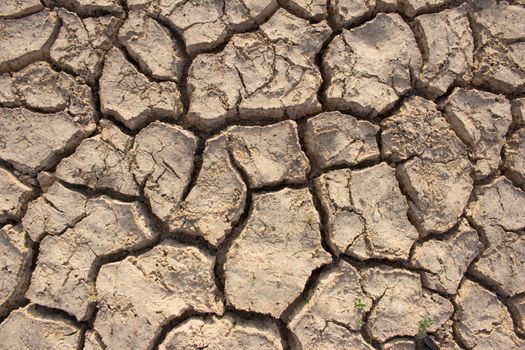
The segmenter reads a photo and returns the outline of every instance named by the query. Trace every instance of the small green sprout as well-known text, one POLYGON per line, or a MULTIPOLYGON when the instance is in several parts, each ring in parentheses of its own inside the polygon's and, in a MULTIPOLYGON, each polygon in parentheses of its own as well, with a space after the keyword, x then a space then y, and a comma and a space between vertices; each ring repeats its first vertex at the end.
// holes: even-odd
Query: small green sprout
POLYGON ((239 245, 236 241, 234 244, 233 242, 232 248, 237 249, 239 248, 239 245))
POLYGON ((425 316, 419 322, 419 330, 422 331, 426 331, 431 327, 434 325, 434 321, 429 318, 425 316))
POLYGON ((311 226, 316 223, 315 217, 311 215, 310 215, 305 219, 307 220, 305 220, 307 224, 311 226))
POLYGON ((256 276, 255 273, 252 272, 252 281, 255 281, 256 280, 256 276))
POLYGON ((365 323, 365 321, 361 319, 360 318, 357 322, 357 326, 359 327, 363 327, 365 323))
POLYGON ((354 305, 355 309, 359 312, 363 312, 365 307, 366 307, 366 304, 364 304, 361 298, 357 298, 356 300, 355 298, 354 305))

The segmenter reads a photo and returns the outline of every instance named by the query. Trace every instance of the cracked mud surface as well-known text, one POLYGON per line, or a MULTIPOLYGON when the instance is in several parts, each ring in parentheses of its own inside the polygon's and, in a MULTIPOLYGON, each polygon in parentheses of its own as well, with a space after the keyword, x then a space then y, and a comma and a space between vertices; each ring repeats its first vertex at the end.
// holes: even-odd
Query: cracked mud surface
POLYGON ((177 349, 382 350, 412 350, 421 325, 443 350, 525 349, 525 1, 519 0, 7 0, 0 2, 0 350, 173 350, 177 349))

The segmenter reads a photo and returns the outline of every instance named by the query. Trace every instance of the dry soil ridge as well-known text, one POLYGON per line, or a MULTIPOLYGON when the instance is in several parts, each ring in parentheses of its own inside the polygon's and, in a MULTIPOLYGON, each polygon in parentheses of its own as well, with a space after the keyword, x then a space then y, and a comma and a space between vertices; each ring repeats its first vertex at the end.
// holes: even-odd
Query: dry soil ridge
MULTIPOLYGON (((269 1, 262 7, 255 1, 239 1, 239 7, 202 2, 220 14, 216 22, 206 22, 213 36, 205 39, 180 28, 184 22, 165 12, 175 1, 157 7, 144 0, 98 0, 54 1, 19 0, 13 5, 0 5, 0 18, 9 35, 0 42, 6 50, 0 57, 2 149, 0 153, 2 196, 0 246, 4 257, 0 293, 0 333, 12 334, 2 348, 169 349, 179 343, 190 349, 214 345, 214 337, 239 348, 341 349, 351 344, 356 349, 410 349, 407 341, 424 315, 436 322, 429 330, 444 349, 521 348, 524 344, 524 274, 525 141, 523 137, 525 56, 525 9, 522 1, 400 1, 370 0, 352 9, 346 1, 269 1), (393 71, 376 70, 377 64, 358 54, 351 68, 337 63, 338 55, 363 50, 376 32, 391 29, 408 38, 409 63, 390 61, 397 48, 379 50, 393 71), (195 85, 194 65, 203 63, 238 80, 237 90, 218 82, 207 96, 235 111, 224 117, 200 115, 196 120, 193 93, 209 88, 195 85), (161 311, 134 298, 110 270, 121 268, 156 293, 175 296, 169 311, 161 311), (343 89, 331 97, 336 74, 351 75, 350 84, 370 79, 379 85, 375 91, 343 89), (168 63, 147 59, 152 37, 171 44, 176 52, 168 63), (113 67, 122 70, 131 94, 138 94, 123 106, 127 91, 116 97, 103 81, 114 82, 113 67), (26 121, 50 117, 61 129, 46 135, 44 123, 21 130, 12 126, 21 114, 26 121), (129 337, 113 337, 115 317, 139 318, 129 337), (68 292, 53 289, 61 276, 50 267, 69 248, 62 285, 68 292), (381 234, 385 220, 402 232, 402 239, 386 245, 381 234), (74 49, 80 59, 67 65, 62 54, 77 40, 84 40, 88 47, 74 49), (150 339, 132 336, 141 327, 140 318, 154 320, 150 339), (32 69, 61 77, 53 81, 31 82, 32 69), (150 22, 144 43, 132 35, 139 21, 150 22), (197 278, 200 289, 170 285, 170 280, 197 278), (121 244, 95 236, 112 224, 121 244), (167 153, 159 131, 165 139, 186 140, 167 153), (318 35, 311 43, 295 33, 303 27, 318 35), (356 126, 351 130, 330 126, 331 117, 356 126), (292 248, 299 270, 283 264, 292 248), (309 95, 306 102, 289 95, 301 87, 309 95), (33 159, 24 158, 19 143, 38 153, 33 159), (238 107, 259 92, 265 101, 238 107), (33 326, 40 334, 31 337, 18 330, 33 326), (22 36, 32 31, 39 38, 27 45, 22 36), (392 305, 402 303, 408 315, 397 315, 392 305), (352 306, 357 297, 366 305, 360 312, 352 306), (478 320, 488 315, 498 322, 489 325, 478 320), (383 89, 388 96, 382 101, 372 94, 383 89), (264 288, 271 300, 253 294, 264 288), (156 270, 163 256, 173 260, 156 270), (343 289, 338 279, 346 280, 352 290, 343 289), (394 199, 396 208, 378 206, 394 199), (436 214, 445 212, 443 220, 431 221, 436 214), (442 196, 443 188, 460 196, 442 196), (367 187, 371 179, 378 182, 372 191, 367 187), (441 25, 441 32, 430 26, 429 22, 441 25), (52 254, 62 243, 69 247, 52 254), (253 56, 240 55, 248 47, 253 56), (486 311, 475 306, 487 302, 486 311), (105 64, 106 56, 118 63, 105 64), (280 221, 278 232, 270 225, 280 221), (124 110, 133 102, 136 110, 124 110), (132 16, 134 27, 125 24, 132 16), (270 254, 276 261, 263 261, 270 254), (422 121, 410 120, 415 113, 422 121), (225 56, 215 64, 212 58, 225 56)), ((183 2, 184 12, 199 11, 195 1, 183 2)))

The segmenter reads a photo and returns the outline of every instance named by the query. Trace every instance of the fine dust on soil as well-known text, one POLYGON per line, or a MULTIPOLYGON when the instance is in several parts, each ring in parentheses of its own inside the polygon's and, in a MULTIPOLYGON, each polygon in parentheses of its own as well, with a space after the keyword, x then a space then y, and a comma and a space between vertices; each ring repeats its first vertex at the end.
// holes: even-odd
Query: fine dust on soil
POLYGON ((0 2, 0 350, 189 350, 194 349, 415 350, 414 336, 422 326, 442 350, 524 350, 525 346, 525 0, 4 0, 0 2))

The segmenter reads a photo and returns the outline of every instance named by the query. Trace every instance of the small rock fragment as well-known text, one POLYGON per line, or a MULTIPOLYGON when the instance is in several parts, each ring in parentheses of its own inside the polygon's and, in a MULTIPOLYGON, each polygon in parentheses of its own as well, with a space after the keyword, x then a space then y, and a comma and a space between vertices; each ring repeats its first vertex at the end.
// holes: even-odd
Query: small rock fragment
POLYGON ((66 188, 58 182, 54 182, 40 197, 28 204, 28 208, 26 213, 22 220, 22 225, 33 241, 40 242, 43 237, 47 235, 60 235, 67 229, 74 226, 86 216, 86 207, 87 199, 84 195, 66 188))
POLYGON ((512 185, 510 181, 502 177, 497 179, 491 184, 477 188, 475 194, 476 201, 471 202, 466 213, 481 230, 488 242, 488 248, 482 253, 481 257, 472 268, 472 273, 486 281, 500 293, 510 296, 525 292, 525 238, 522 233, 525 228, 525 193, 512 185))
POLYGON ((366 268, 362 273, 362 282, 365 292, 374 299, 374 305, 366 325, 373 339, 382 342, 393 337, 412 336, 418 332, 418 326, 421 319, 428 318, 434 322, 429 331, 434 332, 443 325, 450 317, 454 310, 453 306, 447 299, 422 289, 419 274, 405 270, 383 266, 366 268))
POLYGON ((279 350, 283 349, 278 329, 274 324, 252 320, 246 321, 230 315, 227 315, 221 318, 214 316, 207 318, 191 318, 174 328, 166 335, 166 339, 159 345, 159 350, 194 349, 203 348, 212 350, 227 349, 250 349, 273 350, 279 350))
POLYGON ((117 14, 122 14, 123 10, 120 4, 119 0, 44 0, 44 3, 49 6, 56 6, 68 8, 69 10, 80 14, 83 16, 96 16, 99 12, 117 14))
POLYGON ((328 108, 335 110, 348 110, 354 115, 364 117, 373 117, 392 108, 401 96, 405 95, 411 88, 411 80, 413 76, 418 76, 421 67, 422 57, 410 27, 396 14, 379 14, 372 20, 359 27, 348 30, 344 29, 342 34, 338 35, 330 44, 324 56, 322 66, 327 79, 327 87, 325 94, 328 108))
POLYGON ((478 9, 472 13, 472 27, 479 44, 479 48, 475 54, 473 70, 474 76, 473 83, 499 93, 513 94, 525 92, 525 42, 525 7, 517 5, 511 5, 505 1, 497 2, 493 0, 478 2, 478 9))
POLYGON ((6 315, 13 306, 17 303, 23 300, 24 293, 30 278, 30 271, 32 260, 33 252, 26 234, 19 226, 5 225, 0 230, 0 317, 6 315))
POLYGON ((160 332, 163 325, 187 312, 197 312, 223 314, 223 306, 219 292, 215 285, 213 267, 215 258, 195 247, 188 247, 172 241, 167 241, 138 256, 130 256, 121 261, 104 265, 99 272, 96 284, 99 311, 93 328, 98 331, 107 350, 133 349, 142 350, 150 349, 160 332))
POLYGON ((468 17, 469 6, 465 4, 459 7, 433 14, 418 16, 415 20, 415 29, 420 38, 420 44, 423 50, 423 65, 418 80, 418 86, 423 89, 429 98, 434 99, 444 94, 454 82, 465 82, 467 70, 472 66, 474 45, 468 17))
POLYGON ((376 160, 380 158, 379 150, 376 138, 379 130, 379 127, 367 121, 358 120, 351 116, 343 114, 339 112, 325 112, 307 120, 304 137, 306 149, 316 165, 322 169, 324 169, 335 166, 352 166, 367 161, 376 160))
POLYGON ((100 190, 110 190, 130 196, 137 196, 140 194, 138 184, 130 171, 130 163, 127 157, 129 151, 133 143, 133 138, 125 134, 112 124, 108 122, 102 123, 102 129, 101 133, 91 138, 85 139, 78 147, 72 155, 62 160, 58 165, 56 171, 56 177, 68 183, 87 186, 93 189, 100 190))
POLYGON ((57 10, 62 24, 57 38, 50 49, 50 57, 53 62, 64 70, 73 72, 84 78, 89 84, 94 84, 96 80, 101 74, 104 56, 113 44, 113 39, 120 22, 118 18, 110 16, 96 17, 91 17, 80 19, 76 14, 63 9, 57 10))
POLYGON ((0 338, 3 340, 0 343, 0 350, 32 350, 36 349, 41 350, 69 350, 78 348, 81 337, 81 331, 78 326, 67 320, 59 316, 41 313, 37 309, 37 305, 31 304, 23 308, 13 311, 0 325, 0 338))
POLYGON ((187 52, 192 55, 211 49, 221 44, 228 38, 229 34, 241 31, 245 31, 254 26, 260 24, 278 8, 276 0, 236 0, 220 1, 210 0, 198 1, 194 0, 188 1, 165 1, 161 3, 144 0, 131 0, 127 2, 130 9, 144 9, 155 16, 159 16, 167 22, 179 33, 185 43, 187 52))
POLYGON ((506 176, 510 178, 514 183, 523 188, 525 188, 525 129, 520 129, 513 134, 512 134, 504 149, 503 162, 506 176))
POLYGON ((29 200, 31 200, 33 196, 33 189, 20 182, 12 173, 0 167, 0 224, 10 220, 20 220, 22 215, 23 208, 25 207, 29 200))
POLYGON ((465 145, 456 135, 439 111, 434 103, 420 97, 413 97, 404 102, 397 113, 383 121, 382 125, 383 129, 381 136, 383 157, 395 161, 411 159, 397 167, 397 177, 409 198, 409 215, 417 225, 422 234, 446 232, 456 224, 464 209, 467 204, 473 185, 473 181, 470 175, 471 167, 467 157, 467 150, 465 145))
POLYGON ((525 126, 525 98, 520 98, 515 100, 512 109, 514 120, 515 123, 519 126, 525 126))
POLYGON ((118 253, 142 248, 153 241, 158 235, 153 229, 154 225, 149 219, 146 209, 139 202, 126 203, 112 200, 107 197, 99 197, 87 201, 85 208, 86 212, 84 218, 59 236, 48 235, 40 243, 38 259, 26 296, 33 302, 50 307, 62 309, 75 316, 79 320, 85 320, 90 317, 93 304, 97 299, 95 288, 96 271, 103 258, 118 253))
POLYGON ((40 113, 21 108, 0 108, 0 145, 0 159, 10 164, 19 171, 33 174, 39 171, 52 168, 61 154, 72 150, 92 131, 77 123, 66 112, 50 113, 40 113))
POLYGON ((415 343, 413 339, 394 339, 385 342, 382 347, 383 350, 416 350, 415 345, 415 343))
POLYGON ((293 121, 285 121, 275 124, 261 127, 257 126, 249 127, 236 126, 227 130, 230 151, 235 161, 246 175, 251 188, 283 184, 298 183, 303 183, 307 181, 307 174, 310 168, 306 155, 302 152, 296 125, 293 121))
POLYGON ((43 192, 47 192, 48 188, 52 186, 55 181, 57 180, 54 174, 50 172, 46 171, 42 171, 37 174, 37 178, 38 184, 43 192))
POLYGON ((418 14, 430 11, 435 9, 452 1, 450 0, 398 0, 398 7, 401 12, 407 16, 412 17, 418 14))
POLYGON ((329 3, 333 12, 336 25, 340 27, 346 27, 354 25, 365 18, 371 16, 375 9, 377 5, 375 0, 336 0, 329 3))
POLYGON ((100 81, 100 96, 102 113, 108 114, 114 117, 130 129, 138 129, 154 119, 161 117, 175 119, 182 113, 182 104, 179 91, 175 83, 171 82, 152 82, 135 68, 131 63, 127 61, 119 49, 115 48, 108 53, 100 81))
POLYGON ((48 51, 55 37, 55 32, 58 28, 58 18, 55 12, 46 9, 38 13, 18 19, 4 19, 0 18, 0 27, 2 34, 0 37, 0 68, 0 72, 4 72, 10 70, 16 70, 36 61, 44 59, 44 53, 48 51))
POLYGON ((39 11, 43 9, 42 3, 38 0, 13 0, 9 1, 3 1, 0 5, 0 18, 13 18, 25 16, 39 11))
POLYGON ((321 75, 315 63, 315 55, 321 48, 324 41, 329 37, 330 29, 326 22, 311 24, 280 9, 257 32, 235 35, 219 54, 205 54, 197 56, 191 65, 188 75, 188 81, 190 100, 188 119, 192 124, 200 128, 214 128, 233 118, 244 118, 248 119, 261 118, 283 119, 285 117, 296 117, 320 111, 320 104, 317 98, 317 92, 321 84, 321 75))
POLYGON ((340 260, 337 265, 323 272, 319 277, 316 285, 312 292, 307 296, 305 304, 295 311, 288 324, 290 329, 303 349, 324 349, 320 345, 327 338, 332 340, 325 345, 332 349, 341 349, 348 348, 348 343, 355 345, 355 349, 373 349, 364 341, 358 331, 361 327, 359 323, 372 306, 372 300, 365 294, 360 285, 360 277, 358 271, 344 260, 340 260), (358 301, 365 306, 358 311, 354 304, 358 301))
POLYGON ((315 186, 322 205, 328 216, 328 231, 330 244, 337 254, 347 254, 359 259, 380 258, 394 260, 407 260, 411 246, 418 237, 418 233, 408 220, 407 215, 408 206, 406 200, 399 189, 394 170, 385 163, 382 163, 362 170, 352 171, 346 169, 333 171, 319 177, 315 182, 315 186))
POLYGON ((15 93, 11 76, 8 72, 0 75, 0 102, 3 106, 8 107, 12 107, 16 105, 18 98, 15 93))
POLYGON ((521 295, 516 297, 509 300, 509 308, 511 313, 513 313, 515 319, 517 324, 516 330, 521 336, 525 335, 525 295, 521 295))
POLYGON ((231 230, 239 219, 244 209, 247 192, 246 185, 231 163, 228 151, 228 142, 226 136, 220 135, 207 141, 203 154, 203 163, 195 184, 191 189, 178 208, 173 210, 171 215, 167 221, 171 231, 182 230, 190 234, 200 236, 214 246, 218 245, 231 230))
POLYGON ((330 255, 322 248, 319 227, 319 218, 308 189, 292 189, 286 188, 280 191, 256 194, 253 197, 253 207, 240 236, 235 239, 227 255, 224 267, 225 275, 225 296, 229 304, 238 309, 268 314, 278 318, 302 291, 313 270, 330 261, 330 255), (271 295, 271 298, 261 298, 260 295, 271 295))
POLYGON ((95 104, 90 87, 84 84, 80 79, 76 79, 66 73, 54 71, 48 63, 42 61, 33 64, 18 72, 12 74, 12 90, 16 98, 9 102, 9 105, 16 106, 26 107, 31 109, 50 113, 63 111, 68 113, 75 122, 89 134, 95 129, 95 104))
POLYGON ((154 78, 167 80, 178 81, 182 78, 184 63, 184 58, 181 49, 171 37, 169 31, 153 19, 148 17, 145 11, 131 11, 127 20, 121 28, 119 32, 119 40, 126 48, 133 59, 137 61, 143 71, 154 78))
POLYGON ((398 8, 398 1, 396 0, 376 0, 376 9, 381 12, 393 12, 397 10, 398 8))
POLYGON ((410 261, 415 268, 422 269, 422 282, 425 287, 452 295, 455 294, 463 276, 472 261, 481 253, 483 246, 479 240, 476 231, 469 226, 466 220, 463 219, 458 228, 448 237, 443 240, 434 239, 421 243, 417 243, 410 261))
POLYGON ((509 101, 503 96, 481 91, 456 88, 443 104, 444 114, 457 135, 467 144, 472 153, 472 157, 475 162, 475 177, 481 179, 496 171, 499 165, 501 150, 505 142, 505 136, 512 121, 511 106, 509 101))
POLYGON ((504 305, 498 299, 495 294, 483 288, 477 284, 469 280, 465 280, 462 284, 455 299, 458 309, 454 316, 456 320, 455 327, 456 333, 467 348, 472 349, 504 349, 515 350, 522 349, 525 345, 525 341, 517 337, 513 330, 512 320, 504 305))
POLYGON ((327 18, 327 1, 323 0, 285 0, 281 2, 287 7, 302 17, 306 17, 312 20, 321 20, 327 18))
POLYGON ((152 3, 150 0, 126 0, 129 10, 137 10, 148 9, 148 11, 160 11, 159 7, 157 2, 152 3))
POLYGON ((149 201, 153 213, 163 221, 168 220, 173 210, 179 207, 184 191, 189 183, 193 167, 193 157, 196 147, 196 138, 189 132, 178 127, 158 122, 153 122, 145 128, 135 137, 134 146, 130 154, 131 160, 131 170, 134 180, 143 190, 145 196, 149 201))

